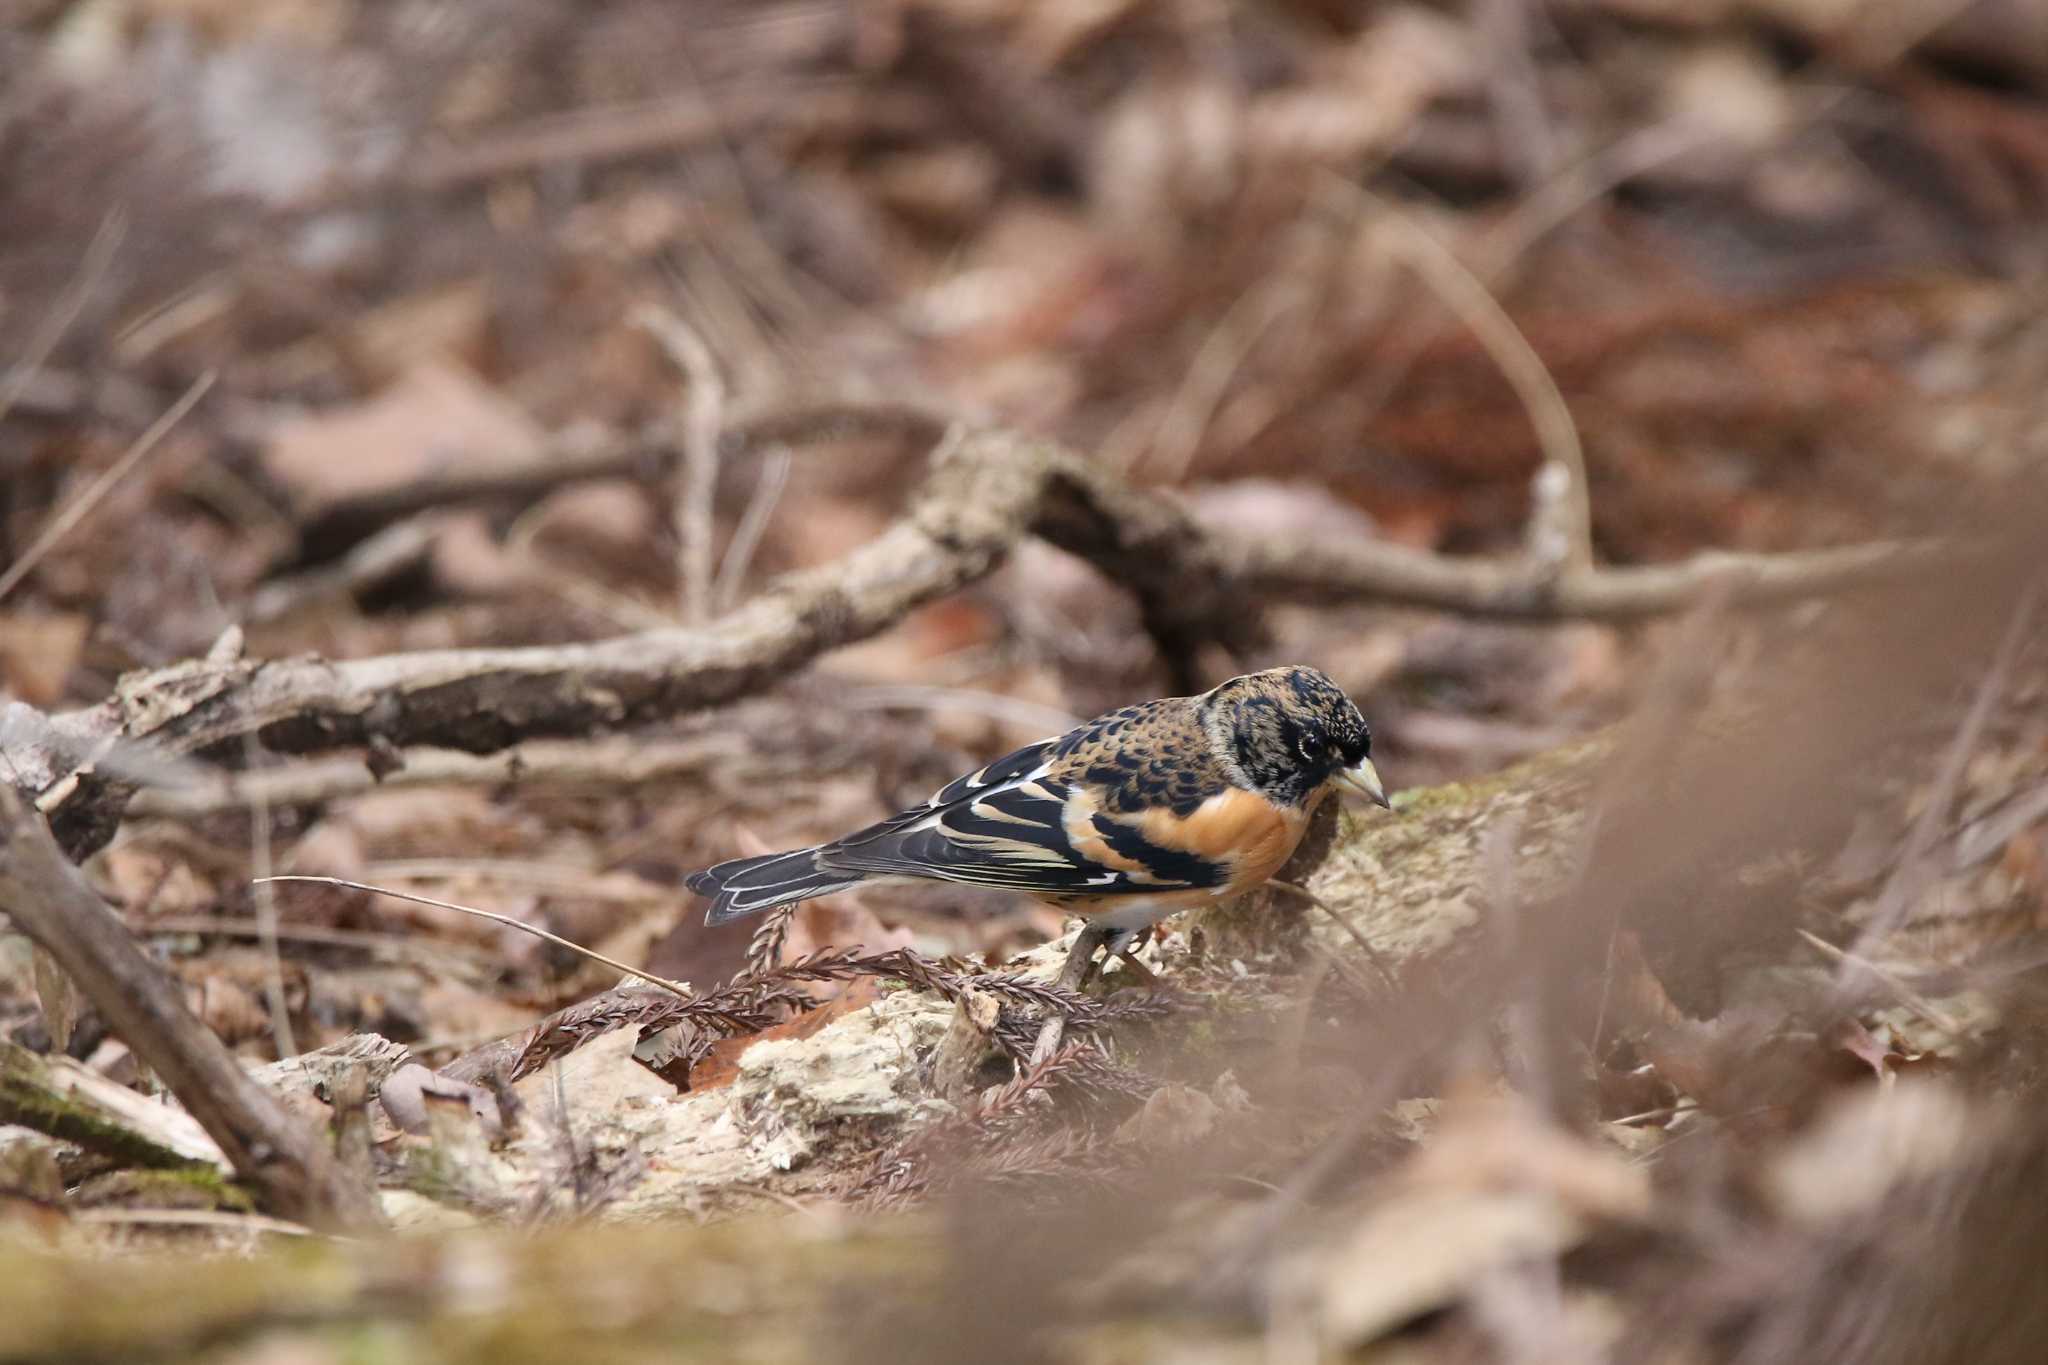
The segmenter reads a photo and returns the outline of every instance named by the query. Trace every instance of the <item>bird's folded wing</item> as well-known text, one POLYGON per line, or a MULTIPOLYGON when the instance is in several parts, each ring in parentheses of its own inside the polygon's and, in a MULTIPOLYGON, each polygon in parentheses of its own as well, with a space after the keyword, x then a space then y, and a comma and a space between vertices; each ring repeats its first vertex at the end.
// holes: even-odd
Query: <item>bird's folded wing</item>
POLYGON ((975 786, 976 773, 940 793, 940 799, 960 788, 953 800, 905 814, 818 851, 821 867, 873 875, 908 875, 1050 895, 1085 896, 1171 892, 1222 885, 1227 869, 1219 862, 1184 849, 1165 848, 1147 837, 1140 823, 1104 813, 1087 788, 1049 779, 1036 764, 993 785, 975 786))

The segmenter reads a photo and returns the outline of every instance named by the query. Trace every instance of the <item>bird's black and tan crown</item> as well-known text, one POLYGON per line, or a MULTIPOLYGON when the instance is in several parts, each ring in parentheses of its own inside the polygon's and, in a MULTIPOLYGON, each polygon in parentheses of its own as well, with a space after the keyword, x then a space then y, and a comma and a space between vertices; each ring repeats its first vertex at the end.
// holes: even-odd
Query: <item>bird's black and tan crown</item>
POLYGON ((1370 733, 1362 714, 1340 687, 1320 670, 1292 665, 1226 680, 1198 701, 1202 727, 1212 746, 1241 784, 1284 804, 1303 803, 1342 769, 1355 766, 1370 756, 1370 733))

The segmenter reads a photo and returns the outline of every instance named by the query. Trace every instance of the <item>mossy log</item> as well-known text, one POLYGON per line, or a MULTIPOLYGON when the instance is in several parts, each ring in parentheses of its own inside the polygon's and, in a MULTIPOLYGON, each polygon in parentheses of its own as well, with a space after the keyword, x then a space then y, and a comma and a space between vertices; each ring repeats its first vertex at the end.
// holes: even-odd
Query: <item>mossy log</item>
POLYGON ((918 1291, 930 1278, 931 1244, 915 1224, 902 1220, 822 1235, 814 1222, 759 1218, 711 1226, 681 1222, 560 1228, 540 1237, 512 1230, 374 1243, 292 1239, 250 1257, 153 1255, 107 1259, 0 1246, 0 1358, 130 1362, 217 1359, 224 1344, 268 1342, 300 1359, 373 1360, 392 1363, 489 1359, 500 1365, 675 1361, 774 1362, 813 1359, 834 1336, 830 1313, 841 1294, 867 1301, 918 1291))
MULTIPOLYGON (((183 1112, 163 1107, 160 1122, 150 1125, 137 1119, 155 1106, 139 1095, 115 1108, 76 1084, 64 1084, 44 1059, 12 1043, 0 1041, 0 1124, 28 1128, 76 1146, 123 1166, 220 1174, 221 1165, 218 1153, 183 1112)), ((119 1090, 111 1081, 102 1083, 110 1090, 119 1090)))

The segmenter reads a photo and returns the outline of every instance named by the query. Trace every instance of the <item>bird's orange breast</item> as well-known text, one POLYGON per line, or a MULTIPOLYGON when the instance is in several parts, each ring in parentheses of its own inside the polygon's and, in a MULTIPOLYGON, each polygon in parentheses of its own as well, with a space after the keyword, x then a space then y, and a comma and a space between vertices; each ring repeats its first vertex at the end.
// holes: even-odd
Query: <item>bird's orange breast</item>
POLYGON ((1249 889, 1273 875, 1293 853, 1308 826, 1308 811, 1278 805, 1256 793, 1232 787, 1207 800, 1185 817, 1160 808, 1144 814, 1142 827, 1147 839, 1167 848, 1187 851, 1228 869, 1225 896, 1249 889))

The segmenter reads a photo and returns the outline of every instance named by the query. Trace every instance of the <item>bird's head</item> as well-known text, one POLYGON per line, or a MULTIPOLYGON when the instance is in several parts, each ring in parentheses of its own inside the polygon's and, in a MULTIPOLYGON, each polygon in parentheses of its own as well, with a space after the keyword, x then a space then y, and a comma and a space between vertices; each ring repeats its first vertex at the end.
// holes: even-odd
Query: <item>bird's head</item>
POLYGON ((1302 804, 1330 783, 1387 807, 1390 803, 1370 757, 1371 735, 1362 714, 1342 690, 1320 670, 1303 666, 1288 666, 1229 679, 1200 700, 1204 731, 1221 760, 1245 785, 1283 804, 1302 804))

